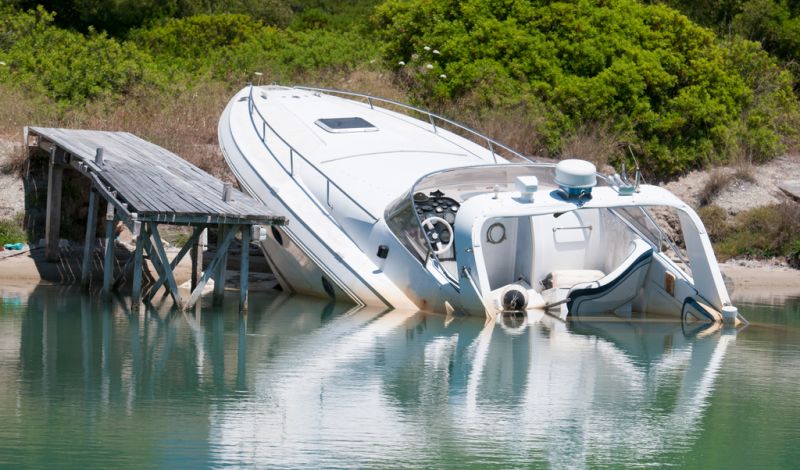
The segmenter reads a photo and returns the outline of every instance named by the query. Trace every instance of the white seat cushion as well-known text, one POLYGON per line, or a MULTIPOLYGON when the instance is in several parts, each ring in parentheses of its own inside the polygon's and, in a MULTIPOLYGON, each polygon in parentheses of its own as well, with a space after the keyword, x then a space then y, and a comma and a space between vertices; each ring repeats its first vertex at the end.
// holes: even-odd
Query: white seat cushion
POLYGON ((551 273, 552 288, 570 288, 578 284, 597 281, 605 276, 604 272, 597 270, 556 270, 551 273))

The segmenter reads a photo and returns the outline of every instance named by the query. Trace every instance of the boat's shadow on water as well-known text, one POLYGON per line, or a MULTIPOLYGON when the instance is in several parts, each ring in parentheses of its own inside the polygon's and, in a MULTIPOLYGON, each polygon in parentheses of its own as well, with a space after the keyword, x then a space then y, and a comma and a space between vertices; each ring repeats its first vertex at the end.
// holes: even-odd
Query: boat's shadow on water
POLYGON ((399 461, 422 465, 438 452, 483 453, 506 462, 541 462, 582 466, 590 449, 607 449, 594 457, 612 465, 616 459, 659 462, 658 454, 690 447, 713 388, 718 368, 736 332, 713 325, 687 327, 678 323, 560 321, 543 315, 512 324, 475 318, 355 307, 301 297, 254 295, 249 315, 240 315, 235 301, 218 309, 209 305, 182 314, 164 305, 132 312, 125 299, 105 300, 70 290, 41 287, 26 299, 19 337, 19 371, 23 411, 55 397, 76 403, 92 426, 103 426, 118 409, 136 417, 140 428, 157 436, 181 426, 196 426, 207 441, 208 460, 235 464, 295 464, 332 465, 346 453, 354 466, 399 461), (164 408, 177 402, 191 413, 171 422, 164 408))

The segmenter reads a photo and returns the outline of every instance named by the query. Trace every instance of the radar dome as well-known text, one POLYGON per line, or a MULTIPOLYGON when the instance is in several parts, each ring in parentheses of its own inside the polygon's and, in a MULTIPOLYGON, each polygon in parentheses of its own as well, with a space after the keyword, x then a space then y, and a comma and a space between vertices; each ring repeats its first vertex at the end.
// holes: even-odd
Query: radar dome
POLYGON ((554 181, 559 187, 563 191, 570 197, 578 197, 590 195, 593 187, 596 186, 596 169, 595 165, 585 160, 573 159, 568 159, 560 162, 556 165, 554 181))

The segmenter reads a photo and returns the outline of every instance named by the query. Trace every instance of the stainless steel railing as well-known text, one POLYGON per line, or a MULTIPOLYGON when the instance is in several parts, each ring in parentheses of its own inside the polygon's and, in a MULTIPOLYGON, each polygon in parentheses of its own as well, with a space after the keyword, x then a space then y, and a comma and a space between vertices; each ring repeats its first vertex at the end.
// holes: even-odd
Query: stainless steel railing
POLYGON ((441 116, 411 105, 393 100, 364 94, 333 89, 298 86, 294 88, 310 91, 365 99, 370 108, 374 108, 374 102, 390 104, 401 108, 405 110, 417 112, 427 117, 435 134, 439 131, 435 121, 441 121, 464 131, 482 141, 485 142, 492 154, 494 162, 497 163, 497 155, 495 151, 495 147, 502 149, 523 160, 530 163, 536 163, 528 157, 489 137, 473 129, 441 116))
MULTIPOLYGON (((295 156, 325 180, 326 188, 326 203, 331 207, 330 198, 331 186, 374 222, 380 220, 351 196, 275 131, 255 104, 253 94, 256 87, 251 84, 248 96, 248 108, 257 134, 264 144, 270 154, 287 174, 294 179, 296 170, 295 156), (267 129, 271 132, 279 142, 283 144, 288 151, 288 167, 272 150, 267 143, 267 129), (255 122, 257 118, 261 123, 255 122)), ((531 159, 501 143, 470 128, 451 120, 422 109, 394 100, 357 93, 331 89, 298 86, 294 88, 313 92, 331 94, 364 99, 370 107, 374 109, 374 102, 390 104, 405 110, 416 112, 428 117, 433 133, 438 133, 437 120, 462 130, 485 143, 491 152, 494 162, 497 163, 497 157, 496 148, 501 149, 529 163, 535 163, 531 159)))
POLYGON ((371 219, 373 223, 379 219, 354 199, 337 184, 333 181, 321 170, 298 151, 282 137, 275 130, 267 121, 255 104, 253 97, 253 91, 255 87, 251 85, 248 97, 248 108, 257 134, 264 144, 270 154, 286 173, 295 179, 295 156, 302 160, 306 165, 312 169, 325 180, 326 190, 326 204, 331 207, 330 199, 331 187, 338 191, 354 205, 371 219), (288 168, 272 150, 267 143, 267 129, 288 149, 289 157, 289 163, 288 168), (260 125, 255 122, 256 115, 260 121, 260 125), (259 127, 262 129, 259 134, 259 127))

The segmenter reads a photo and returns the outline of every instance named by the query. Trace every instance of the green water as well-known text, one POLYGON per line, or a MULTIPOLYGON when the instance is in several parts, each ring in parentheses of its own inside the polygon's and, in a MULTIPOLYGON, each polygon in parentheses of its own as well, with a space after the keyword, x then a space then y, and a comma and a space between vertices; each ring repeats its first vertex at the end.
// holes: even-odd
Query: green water
POLYGON ((234 298, 222 309, 171 315, 166 308, 131 315, 120 302, 104 303, 71 290, 39 287, 30 293, 0 286, 0 467, 150 468, 217 467, 364 467, 481 468, 558 467, 796 468, 800 463, 800 300, 790 300, 772 305, 740 304, 740 311, 754 324, 741 331, 683 326, 673 323, 561 323, 546 317, 515 325, 484 324, 483 320, 369 309, 355 310, 310 299, 253 294, 249 316, 240 318, 234 298))

